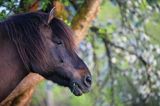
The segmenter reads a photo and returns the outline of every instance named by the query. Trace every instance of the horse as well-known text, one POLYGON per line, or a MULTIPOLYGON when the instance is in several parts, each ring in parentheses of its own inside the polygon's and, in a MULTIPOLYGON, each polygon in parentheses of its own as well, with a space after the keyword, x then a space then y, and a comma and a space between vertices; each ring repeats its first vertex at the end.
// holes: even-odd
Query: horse
POLYGON ((46 79, 58 84, 58 85, 63 86, 69 88, 72 93, 76 96, 79 96, 89 91, 91 87, 92 81, 91 73, 86 65, 82 59, 78 56, 76 52, 75 47, 73 36, 73 31, 61 20, 55 17, 54 16, 53 11, 49 13, 46 13, 38 11, 36 12, 32 12, 19 14, 11 16, 5 20, 0 22, 0 102, 6 98, 15 88, 21 81, 26 76, 31 72, 39 74, 46 79))

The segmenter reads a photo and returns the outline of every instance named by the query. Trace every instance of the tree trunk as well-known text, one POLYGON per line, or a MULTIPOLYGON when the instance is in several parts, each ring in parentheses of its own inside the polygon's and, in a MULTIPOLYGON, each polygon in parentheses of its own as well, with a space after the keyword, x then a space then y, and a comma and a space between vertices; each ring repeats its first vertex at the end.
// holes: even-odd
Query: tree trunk
POLYGON ((73 19, 72 24, 72 26, 71 26, 75 33, 75 41, 77 45, 84 39, 90 26, 91 25, 93 20, 95 19, 98 12, 100 5, 100 1, 102 0, 86 0, 79 11, 78 11, 76 15, 73 19))

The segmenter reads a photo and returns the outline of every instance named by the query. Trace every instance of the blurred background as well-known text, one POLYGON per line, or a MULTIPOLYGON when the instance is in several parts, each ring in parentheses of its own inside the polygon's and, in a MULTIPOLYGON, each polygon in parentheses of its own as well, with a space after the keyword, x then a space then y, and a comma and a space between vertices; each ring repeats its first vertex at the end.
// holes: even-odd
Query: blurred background
POLYGON ((78 45, 77 52, 81 58, 85 61, 91 72, 93 77, 93 83, 92 88, 90 92, 79 97, 73 95, 68 88, 61 87, 49 81, 43 80, 34 88, 34 92, 32 98, 30 98, 30 106, 160 106, 160 36, 160 0, 0 0, 0 20, 3 20, 9 16, 14 14, 32 11, 41 10, 47 13, 54 5, 56 8, 56 17, 58 17, 65 21, 75 32, 79 36, 75 36, 75 39, 79 37, 79 39, 75 40, 78 45), (84 25, 85 31, 80 30, 80 32, 77 32, 78 27, 74 27, 77 25, 82 23, 84 25), (82 19, 82 21, 77 21, 82 19))

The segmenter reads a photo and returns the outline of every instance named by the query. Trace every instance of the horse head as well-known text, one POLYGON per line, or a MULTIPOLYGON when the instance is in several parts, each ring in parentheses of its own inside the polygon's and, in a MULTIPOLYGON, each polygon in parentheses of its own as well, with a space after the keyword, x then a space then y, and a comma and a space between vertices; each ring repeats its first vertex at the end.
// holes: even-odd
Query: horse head
POLYGON ((39 30, 43 39, 43 43, 45 48, 44 50, 44 54, 45 54, 44 58, 39 57, 38 61, 35 59, 34 61, 30 61, 30 66, 33 72, 39 73, 41 75, 47 79, 52 81, 62 86, 69 87, 69 88, 73 94, 77 96, 81 95, 86 92, 88 92, 91 86, 92 80, 89 70, 86 65, 83 61, 77 54, 75 51, 74 41, 73 38, 73 34, 71 30, 64 22, 59 19, 53 17, 51 13, 53 12, 51 12, 47 17, 45 21, 40 25, 39 30), (52 17, 54 18, 50 18, 50 16, 52 17), (44 59, 45 62, 43 62, 44 59), (41 61, 42 58, 42 62, 41 61))

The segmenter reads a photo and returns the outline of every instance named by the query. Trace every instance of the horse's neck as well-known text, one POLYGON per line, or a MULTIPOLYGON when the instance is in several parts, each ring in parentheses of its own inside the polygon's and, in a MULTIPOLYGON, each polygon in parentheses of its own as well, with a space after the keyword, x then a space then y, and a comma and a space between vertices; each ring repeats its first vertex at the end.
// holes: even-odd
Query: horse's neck
MULTIPOLYGON (((6 39, 5 40, 0 38, 0 102, 10 94, 11 92, 18 84, 28 73, 24 68, 24 67, 16 50, 15 45, 14 47, 13 43, 6 39)), ((1 36, 2 33, 0 33, 1 36)), ((0 31, 1 32, 1 28, 0 31)))

